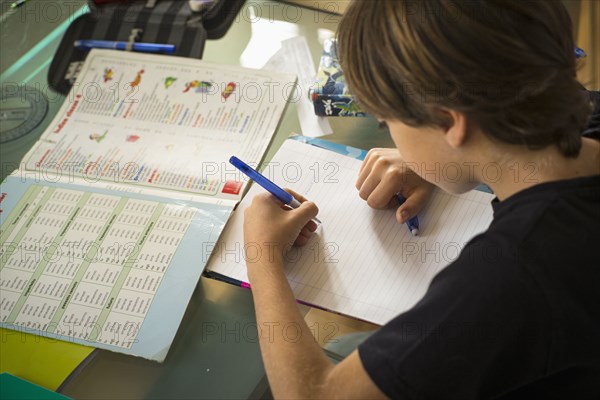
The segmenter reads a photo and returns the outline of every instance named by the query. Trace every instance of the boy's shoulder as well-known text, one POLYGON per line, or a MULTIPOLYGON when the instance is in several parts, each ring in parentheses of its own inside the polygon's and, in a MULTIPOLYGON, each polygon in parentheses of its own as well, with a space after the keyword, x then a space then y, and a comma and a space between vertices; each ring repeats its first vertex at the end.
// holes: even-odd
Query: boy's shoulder
POLYGON ((499 313, 520 314, 524 322, 533 311, 532 307, 522 307, 521 304, 535 304, 536 317, 548 323, 557 316, 571 321, 570 327, 596 326, 600 333, 600 308, 596 299, 597 289, 600 285, 600 255, 596 242, 600 232, 600 175, 536 185, 502 202, 493 202, 494 218, 487 231, 477 236, 467 243, 456 260, 437 275, 432 282, 429 293, 450 299, 460 297, 464 298, 466 304, 475 304, 471 318, 481 311, 482 317, 494 307, 499 313))
POLYGON ((516 194, 505 201, 492 203, 494 210, 494 219, 486 232, 477 237, 466 246, 457 261, 463 270, 473 269, 473 273, 483 273, 489 276, 497 274, 503 279, 510 279, 509 271, 519 274, 529 274, 537 283, 550 284, 552 274, 561 277, 572 273, 572 265, 576 265, 580 274, 586 273, 593 274, 600 280, 600 270, 594 267, 600 264, 600 252, 595 251, 595 239, 600 236, 600 175, 539 184, 516 194))
POLYGON ((543 397, 549 392, 556 393, 557 398, 572 397, 582 398, 600 375, 600 343, 596 339, 600 333, 600 306, 597 300, 597 289, 600 285, 600 254, 592 241, 600 235, 600 176, 538 185, 494 206, 496 215, 488 230, 468 243, 457 259, 434 278, 425 296, 410 310, 394 319, 360 346, 359 352, 363 365, 375 383, 390 397, 404 397, 418 393, 424 397, 443 398, 452 393, 458 398, 499 398, 512 396, 528 398, 543 397))

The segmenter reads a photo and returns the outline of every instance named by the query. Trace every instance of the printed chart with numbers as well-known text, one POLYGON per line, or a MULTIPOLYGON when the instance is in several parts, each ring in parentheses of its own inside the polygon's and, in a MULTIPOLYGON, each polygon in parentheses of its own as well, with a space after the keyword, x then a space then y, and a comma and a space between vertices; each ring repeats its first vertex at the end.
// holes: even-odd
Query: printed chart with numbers
POLYGON ((213 204, 176 202, 144 195, 121 196, 115 193, 70 185, 24 182, 11 176, 0 186, 3 198, 1 204, 0 322, 3 327, 75 342, 161 361, 165 357, 196 284, 204 267, 199 249, 202 242, 215 242, 232 210, 230 206, 213 204))

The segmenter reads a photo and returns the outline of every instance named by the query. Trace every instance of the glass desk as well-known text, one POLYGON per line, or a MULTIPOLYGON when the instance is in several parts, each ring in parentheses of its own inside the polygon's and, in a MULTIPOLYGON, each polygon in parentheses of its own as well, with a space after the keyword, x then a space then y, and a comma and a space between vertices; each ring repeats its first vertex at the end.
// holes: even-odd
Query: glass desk
MULTIPOLYGON (((76 398, 260 398, 267 388, 258 342, 251 291, 202 277, 188 307, 166 361, 161 364, 134 357, 96 349, 91 357, 73 373, 60 389, 63 394, 76 398)), ((34 131, 16 140, 2 144, 0 149, 1 179, 17 167, 24 154, 39 137, 63 102, 65 97, 49 90, 46 81, 49 65, 66 27, 74 17, 86 11, 85 0, 54 2, 31 0, 17 10, 9 11, 12 1, 0 0, 1 12, 0 72, 2 86, 26 84, 43 92, 49 101, 48 115, 34 131)), ((319 60, 324 40, 332 36, 337 28, 340 16, 273 1, 248 1, 227 34, 221 39, 207 42, 204 53, 204 60, 259 68, 279 49, 281 40, 299 35, 306 36, 315 64, 319 60)), ((324 139, 361 148, 393 147, 388 133, 377 128, 377 121, 371 118, 330 118, 333 133, 324 139)), ((301 133, 295 106, 292 102, 288 107, 267 155, 269 160, 291 132, 301 133)))

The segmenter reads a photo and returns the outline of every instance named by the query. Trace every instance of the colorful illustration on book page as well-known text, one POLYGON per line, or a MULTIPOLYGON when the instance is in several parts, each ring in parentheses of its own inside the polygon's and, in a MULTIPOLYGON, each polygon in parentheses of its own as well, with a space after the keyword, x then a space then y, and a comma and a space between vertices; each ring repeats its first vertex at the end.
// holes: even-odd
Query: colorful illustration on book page
POLYGON ((129 94, 132 94, 134 91, 136 87, 138 87, 142 80, 142 76, 144 73, 145 72, 144 69, 142 69, 138 71, 134 80, 129 83, 130 87, 130 91, 129 94))
POLYGON ((194 92, 199 93, 208 93, 211 88, 213 87, 213 82, 195 80, 190 82, 186 83, 185 88, 182 93, 186 93, 188 92, 192 89, 194 89, 194 92))
POLYGON ((113 79, 114 72, 112 68, 105 68, 104 71, 103 78, 105 84, 113 79))
POLYGON ((107 135, 108 131, 105 131, 101 136, 99 133, 95 133, 95 132, 89 135, 89 139, 98 143, 100 143, 107 135))
POLYGON ((164 81, 164 85, 165 89, 169 89, 175 82, 177 79, 176 77, 168 76, 170 77, 166 77, 164 81))
POLYGON ((234 92, 236 88, 236 84, 233 82, 229 82, 222 92, 222 96, 224 100, 227 100, 234 92))

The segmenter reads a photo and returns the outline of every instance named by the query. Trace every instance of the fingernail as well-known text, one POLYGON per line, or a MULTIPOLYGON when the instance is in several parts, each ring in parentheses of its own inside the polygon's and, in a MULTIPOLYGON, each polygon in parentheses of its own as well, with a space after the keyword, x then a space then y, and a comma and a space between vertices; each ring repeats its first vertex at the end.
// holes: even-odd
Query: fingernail
POLYGON ((403 210, 400 214, 402 224, 403 223, 409 218, 409 213, 407 211, 403 210))

